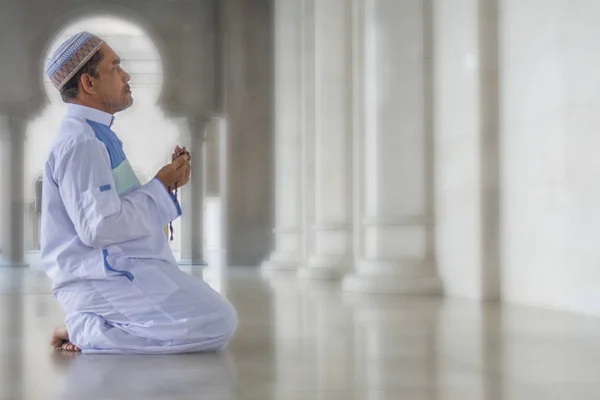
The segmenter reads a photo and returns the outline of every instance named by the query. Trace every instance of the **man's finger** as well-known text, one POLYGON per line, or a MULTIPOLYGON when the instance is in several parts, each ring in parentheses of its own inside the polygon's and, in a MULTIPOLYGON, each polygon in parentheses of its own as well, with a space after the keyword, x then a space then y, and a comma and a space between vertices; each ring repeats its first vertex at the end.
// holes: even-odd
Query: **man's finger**
POLYGON ((186 182, 186 177, 188 174, 188 168, 184 167, 177 169, 177 178, 180 183, 181 181, 181 185, 184 185, 186 182))
POLYGON ((188 168, 185 175, 186 183, 189 181, 191 173, 191 168, 188 168))
POLYGON ((188 165, 184 168, 183 169, 182 168, 185 179, 188 179, 191 172, 191 168, 188 163, 188 165))
POLYGON ((191 160, 191 154, 187 150, 185 146, 182 148, 181 148, 178 154, 178 156, 185 154, 187 154, 190 158, 191 160))
POLYGON ((189 156, 186 154, 176 158, 173 162, 173 163, 176 167, 178 169, 185 165, 186 165, 189 160, 189 156))

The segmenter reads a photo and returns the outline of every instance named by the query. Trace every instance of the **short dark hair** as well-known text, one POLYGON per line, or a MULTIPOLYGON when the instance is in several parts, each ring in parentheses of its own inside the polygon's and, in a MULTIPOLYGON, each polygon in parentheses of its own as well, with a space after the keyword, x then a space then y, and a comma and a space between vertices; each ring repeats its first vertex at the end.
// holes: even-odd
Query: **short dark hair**
POLYGON ((60 91, 63 102, 68 102, 73 99, 77 97, 79 93, 78 84, 82 75, 86 73, 92 76, 97 78, 99 76, 97 71, 99 63, 102 61, 103 57, 102 51, 99 51, 94 54, 74 76, 64 85, 60 91))

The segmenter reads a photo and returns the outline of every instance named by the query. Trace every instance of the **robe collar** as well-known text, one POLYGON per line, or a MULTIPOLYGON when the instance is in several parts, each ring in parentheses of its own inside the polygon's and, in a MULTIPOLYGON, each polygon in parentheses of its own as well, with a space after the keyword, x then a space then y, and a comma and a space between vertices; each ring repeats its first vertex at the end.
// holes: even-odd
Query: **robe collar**
POLYGON ((68 108, 67 115, 71 117, 86 119, 106 126, 111 127, 114 121, 114 115, 104 112, 100 110, 76 104, 68 103, 68 108))

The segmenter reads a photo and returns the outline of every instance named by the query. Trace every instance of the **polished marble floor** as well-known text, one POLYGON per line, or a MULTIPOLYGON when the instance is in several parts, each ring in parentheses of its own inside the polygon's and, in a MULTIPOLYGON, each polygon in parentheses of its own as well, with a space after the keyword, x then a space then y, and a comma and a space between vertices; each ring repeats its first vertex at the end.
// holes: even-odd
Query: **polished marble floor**
POLYGON ((230 299, 238 309, 240 320, 239 330, 229 348, 222 353, 169 356, 72 356, 53 351, 48 346, 49 333, 62 319, 63 313, 50 294, 50 284, 43 274, 29 268, 17 270, 6 268, 0 269, 0 399, 63 399, 68 400, 123 399, 352 400, 476 400, 583 400, 600 399, 600 319, 514 306, 485 305, 454 299, 390 296, 358 296, 345 293, 335 284, 306 284, 283 274, 263 275, 254 269, 189 271, 199 279, 205 279, 230 299))

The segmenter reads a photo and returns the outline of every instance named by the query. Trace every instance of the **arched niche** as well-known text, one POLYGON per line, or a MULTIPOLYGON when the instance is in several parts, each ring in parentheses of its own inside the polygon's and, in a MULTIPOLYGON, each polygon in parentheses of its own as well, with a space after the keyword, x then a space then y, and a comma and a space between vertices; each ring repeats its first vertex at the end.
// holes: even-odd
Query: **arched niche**
POLYGON ((40 100, 32 114, 38 115, 49 102, 48 96, 45 89, 45 70, 40 75, 39 66, 46 66, 46 58, 56 41, 67 28, 82 21, 100 18, 106 18, 124 21, 140 28, 150 39, 155 46, 161 60, 163 80, 157 103, 165 112, 173 108, 163 106, 169 103, 171 97, 169 89, 173 87, 172 76, 172 56, 161 34, 154 28, 153 24, 140 14, 125 7, 113 5, 94 5, 92 6, 81 6, 63 14, 57 19, 53 21, 45 37, 49 39, 40 44, 34 64, 38 68, 36 72, 40 100))
POLYGON ((5 78, 0 83, 0 114, 12 115, 28 120, 43 110, 48 101, 39 70, 51 44, 64 27, 81 20, 96 16, 104 16, 124 19, 142 28, 157 46, 163 63, 164 80, 158 104, 170 117, 201 117, 208 118, 223 113, 222 60, 221 2, 214 0, 203 0, 173 3, 168 1, 150 2, 146 0, 133 0, 109 1, 93 0, 83 3, 79 0, 64 0, 60 2, 40 2, 36 0, 23 0, 8 3, 0 15, 0 35, 3 39, 3 46, 11 56, 0 58, 0 70, 5 78))

